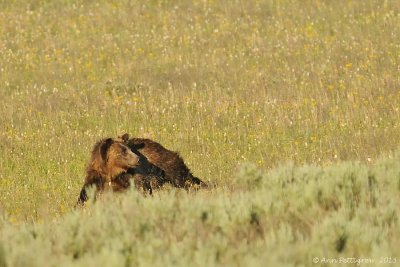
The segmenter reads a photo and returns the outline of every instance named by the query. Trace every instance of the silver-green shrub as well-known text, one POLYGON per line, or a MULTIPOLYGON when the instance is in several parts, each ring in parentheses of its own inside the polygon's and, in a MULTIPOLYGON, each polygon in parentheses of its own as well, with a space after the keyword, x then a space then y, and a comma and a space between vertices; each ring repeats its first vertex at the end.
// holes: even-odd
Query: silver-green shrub
POLYGON ((122 195, 105 195, 99 200, 53 221, 33 224, 26 223, 15 225, 3 218, 0 224, 0 263, 4 266, 263 266, 311 266, 315 257, 328 266, 333 266, 332 260, 344 260, 351 257, 358 261, 374 259, 375 263, 369 266, 379 265, 380 260, 393 260, 400 255, 398 248, 400 244, 399 211, 400 191, 398 186, 400 173, 399 155, 383 159, 373 166, 349 162, 322 167, 309 165, 299 166, 289 163, 267 173, 250 164, 243 164, 233 182, 233 189, 217 188, 209 191, 187 192, 170 188, 156 192, 153 197, 145 197, 134 190, 122 195))

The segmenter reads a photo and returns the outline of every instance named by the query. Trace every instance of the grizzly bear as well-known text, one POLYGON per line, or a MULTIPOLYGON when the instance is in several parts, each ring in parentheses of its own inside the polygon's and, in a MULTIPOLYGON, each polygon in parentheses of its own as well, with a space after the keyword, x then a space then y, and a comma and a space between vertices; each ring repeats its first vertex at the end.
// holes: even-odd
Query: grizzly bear
MULTIPOLYGON (((193 175, 177 152, 170 151, 158 143, 149 139, 139 138, 132 138, 130 139, 128 134, 124 134, 121 138, 126 145, 148 165, 157 167, 163 171, 165 175, 159 178, 161 176, 150 177, 144 173, 137 172, 138 174, 133 175, 135 180, 144 180, 149 183, 151 188, 158 188, 162 186, 166 183, 169 183, 175 187, 187 189, 194 188, 206 188, 207 184, 193 175), (135 177, 139 176, 139 178, 135 177)), ((150 169, 146 165, 144 169, 150 169)))
POLYGON ((107 138, 99 141, 94 145, 89 163, 86 169, 86 175, 85 182, 81 190, 77 205, 82 204, 88 199, 87 192, 88 187, 95 185, 96 190, 96 194, 104 190, 117 192, 125 190, 130 187, 130 179, 135 178, 135 186, 151 193, 151 180, 161 180, 157 183, 164 183, 164 172, 157 167, 151 164, 144 158, 137 155, 128 147, 124 143, 123 139, 117 139, 107 138))

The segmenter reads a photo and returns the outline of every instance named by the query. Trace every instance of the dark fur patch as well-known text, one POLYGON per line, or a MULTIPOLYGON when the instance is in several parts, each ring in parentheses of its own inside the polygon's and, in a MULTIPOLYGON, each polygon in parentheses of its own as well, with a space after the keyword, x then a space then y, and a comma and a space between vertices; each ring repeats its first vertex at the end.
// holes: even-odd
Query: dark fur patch
POLYGON ((100 150, 100 154, 104 162, 108 161, 107 160, 107 157, 108 151, 111 146, 114 142, 112 138, 107 138, 101 145, 100 150))

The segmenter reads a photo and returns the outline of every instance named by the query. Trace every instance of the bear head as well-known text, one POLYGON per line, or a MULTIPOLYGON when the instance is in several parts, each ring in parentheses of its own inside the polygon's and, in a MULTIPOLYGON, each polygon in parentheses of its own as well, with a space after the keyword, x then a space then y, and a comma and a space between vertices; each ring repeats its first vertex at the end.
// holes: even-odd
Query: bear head
POLYGON ((128 148, 120 138, 115 139, 111 138, 107 138, 99 141, 93 148, 91 161, 88 167, 88 172, 94 172, 98 173, 101 177, 107 181, 111 181, 115 177, 120 174, 126 172, 128 169, 133 168, 139 165, 139 157, 128 148))

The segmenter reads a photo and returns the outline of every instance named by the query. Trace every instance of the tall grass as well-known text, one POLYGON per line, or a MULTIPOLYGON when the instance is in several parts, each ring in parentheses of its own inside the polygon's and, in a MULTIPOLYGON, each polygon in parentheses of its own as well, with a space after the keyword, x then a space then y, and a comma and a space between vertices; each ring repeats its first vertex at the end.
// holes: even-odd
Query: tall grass
POLYGON ((1 1, 0 6, 1 39, 0 52, 0 96, 3 100, 0 109, 1 156, 0 161, 1 189, 0 202, 3 209, 17 219, 37 219, 62 213, 71 207, 82 181, 84 165, 91 147, 95 141, 104 136, 113 136, 126 131, 133 135, 153 138, 172 150, 179 150, 197 176, 221 184, 227 183, 241 161, 249 161, 265 168, 274 167, 282 161, 326 163, 352 159, 371 162, 379 155, 398 147, 400 89, 399 84, 399 5, 397 1, 241 1, 233 2, 193 1, 142 1, 84 1, 1 1))

